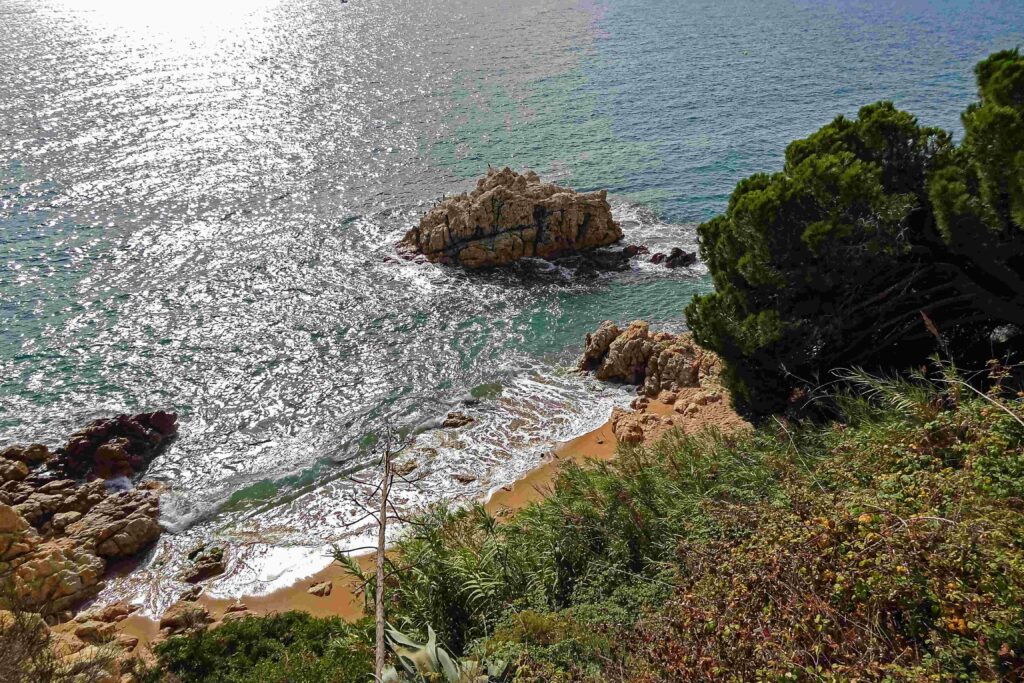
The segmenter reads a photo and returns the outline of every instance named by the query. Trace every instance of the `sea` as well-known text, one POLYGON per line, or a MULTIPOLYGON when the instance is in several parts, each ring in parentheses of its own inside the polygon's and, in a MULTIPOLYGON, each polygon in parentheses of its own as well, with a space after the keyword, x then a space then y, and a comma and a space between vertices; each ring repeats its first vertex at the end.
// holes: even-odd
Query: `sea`
POLYGON ((440 199, 468 190, 490 166, 536 170, 544 179, 582 190, 606 189, 629 243, 695 250, 697 225, 722 211, 737 180, 780 167, 787 142, 874 101, 886 100, 960 136, 960 113, 976 96, 972 67, 989 53, 1024 44, 1024 1, 1011 0, 183 0, 163 4, 122 0, 0 0, 0 443, 41 442, 57 447, 78 425, 116 413, 167 409, 179 412, 180 435, 150 466, 146 476, 166 485, 161 514, 167 532, 138 566, 111 579, 100 600, 129 599, 157 614, 188 587, 178 578, 189 550, 204 542, 226 546, 229 570, 206 588, 214 597, 258 593, 290 585, 327 564, 331 547, 358 552, 374 529, 364 510, 379 478, 381 453, 390 448, 409 475, 395 491, 396 510, 405 516, 432 504, 467 505, 525 474, 562 441, 600 426, 632 392, 573 372, 584 335, 604 320, 648 319, 658 329, 685 331, 684 308, 693 295, 713 288, 704 266, 672 270, 639 261, 628 270, 587 279, 567 269, 525 269, 475 273, 395 258, 394 243, 440 199), (476 420, 460 430, 439 428, 452 409, 476 420))

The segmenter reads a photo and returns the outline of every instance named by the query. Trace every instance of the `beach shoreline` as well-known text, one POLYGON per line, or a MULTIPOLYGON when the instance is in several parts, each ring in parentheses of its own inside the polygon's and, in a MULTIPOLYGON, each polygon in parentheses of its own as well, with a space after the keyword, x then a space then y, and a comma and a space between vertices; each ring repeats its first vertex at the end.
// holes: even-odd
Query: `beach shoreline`
MULTIPOLYGON (((726 431, 750 427, 730 408, 728 399, 719 394, 718 400, 706 402, 707 392, 717 388, 704 385, 673 392, 663 392, 654 398, 639 397, 628 412, 617 408, 600 427, 559 445, 535 467, 513 483, 493 489, 482 503, 488 512, 500 519, 507 519, 523 508, 548 496, 562 467, 570 463, 579 464, 611 461, 615 457, 621 440, 615 431, 625 434, 631 425, 640 426, 642 438, 631 442, 637 445, 651 445, 674 429, 690 435, 710 426, 726 431)), ((209 612, 212 629, 225 622, 225 615, 232 619, 247 615, 259 616, 296 610, 305 612, 315 617, 340 617, 351 622, 364 616, 364 600, 358 580, 337 562, 333 561, 325 567, 289 585, 263 594, 245 595, 235 598, 219 598, 201 595, 195 601, 209 612), (331 582, 330 594, 316 595, 309 592, 311 586, 331 582)), ((161 637, 158 619, 134 613, 119 624, 119 631, 139 640, 139 652, 148 652, 161 637)), ((355 556, 365 572, 372 572, 376 553, 368 552, 355 556)))

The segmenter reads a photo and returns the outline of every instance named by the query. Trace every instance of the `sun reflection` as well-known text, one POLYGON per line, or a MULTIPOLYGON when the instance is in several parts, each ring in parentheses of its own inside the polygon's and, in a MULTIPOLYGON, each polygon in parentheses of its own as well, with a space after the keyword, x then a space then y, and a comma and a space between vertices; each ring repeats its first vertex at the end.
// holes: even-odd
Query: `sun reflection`
POLYGON ((129 0, 51 0, 44 5, 65 17, 75 17, 101 27, 122 29, 152 38, 188 39, 193 40, 217 39, 257 20, 279 4, 282 0, 177 0, 171 3, 129 0))

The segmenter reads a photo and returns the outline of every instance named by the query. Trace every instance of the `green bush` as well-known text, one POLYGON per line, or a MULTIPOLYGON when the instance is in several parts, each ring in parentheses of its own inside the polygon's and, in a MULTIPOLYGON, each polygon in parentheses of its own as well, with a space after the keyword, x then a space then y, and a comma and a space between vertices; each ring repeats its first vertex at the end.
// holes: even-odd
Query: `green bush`
POLYGON ((263 617, 247 617, 226 623, 212 630, 189 636, 176 636, 157 646, 158 668, 150 674, 150 681, 180 681, 184 683, 336 683, 366 681, 373 671, 373 646, 369 623, 349 624, 338 618, 316 618, 301 612, 287 612, 263 617))
POLYGON ((869 680, 1014 680, 1024 669, 1024 479, 1024 401, 977 395, 955 376, 939 373, 941 379, 879 380, 858 371, 846 379, 864 395, 840 395, 838 402, 846 421, 823 426, 774 423, 729 439, 713 433, 687 437, 673 434, 654 448, 622 450, 614 462, 564 469, 551 496, 499 525, 478 510, 435 513, 398 545, 400 573, 393 579, 391 617, 406 624, 442 624, 444 641, 476 655, 507 660, 516 667, 514 681, 869 680))
POLYGON ((1006 349, 992 342, 992 332, 1003 328, 996 338, 1014 337, 1003 346, 1020 352, 1024 325, 1024 109, 1024 58, 1014 51, 998 53, 977 66, 981 100, 964 113, 965 140, 956 148, 947 132, 920 126, 914 117, 885 102, 863 107, 854 121, 839 117, 808 138, 790 143, 781 173, 756 175, 738 183, 725 213, 698 227, 701 251, 714 280, 715 292, 695 298, 685 313, 698 342, 720 354, 726 362, 725 380, 740 411, 756 416, 784 412, 802 388, 828 381, 831 369, 850 366, 902 370, 922 364, 937 348, 936 331, 942 336, 942 350, 964 365, 980 364, 1006 349))
POLYGON ((954 395, 951 407, 932 401, 909 404, 909 414, 901 415, 893 406, 856 425, 833 425, 819 446, 810 448, 801 434, 792 441, 793 457, 809 458, 807 468, 784 477, 785 505, 736 506, 720 501, 708 505, 721 530, 713 539, 681 539, 678 552, 683 578, 672 601, 643 627, 635 659, 635 681, 860 680, 913 681, 973 681, 1018 680, 1024 668, 1024 553, 1018 540, 1024 536, 1024 477, 1019 465, 1024 449, 1023 402, 1013 403, 1014 418, 995 403, 974 399, 962 402, 954 395))

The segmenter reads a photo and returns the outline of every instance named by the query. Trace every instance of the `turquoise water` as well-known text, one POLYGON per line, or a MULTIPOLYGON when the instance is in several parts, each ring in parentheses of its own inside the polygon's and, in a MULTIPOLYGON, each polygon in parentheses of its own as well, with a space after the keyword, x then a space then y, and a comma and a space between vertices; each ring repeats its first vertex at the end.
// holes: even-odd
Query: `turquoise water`
POLYGON ((959 112, 973 99, 972 65, 986 54, 1024 42, 1024 2, 525 0, 370 1, 262 0, 153 6, 116 0, 0 0, 0 70, 0 372, 0 444, 27 439, 55 444, 81 422, 111 412, 173 407, 182 414, 182 437, 151 466, 150 476, 169 483, 163 514, 171 531, 153 554, 164 570, 145 569, 110 588, 159 608, 181 588, 171 577, 181 550, 200 538, 219 537, 236 549, 222 592, 268 588, 294 577, 295 551, 308 561, 329 541, 358 543, 355 501, 369 492, 349 475, 372 479, 373 451, 388 425, 417 438, 411 453, 424 479, 402 502, 410 508, 437 499, 469 500, 522 474, 554 443, 597 425, 630 395, 568 372, 583 336, 602 320, 645 318, 666 329, 684 329, 681 311, 693 293, 709 288, 704 267, 675 272, 646 265, 595 280, 533 279, 510 273, 469 274, 395 260, 393 244, 437 198, 464 190, 490 165, 529 169, 579 189, 607 188, 628 240, 659 248, 695 246, 695 225, 723 208, 733 185, 746 174, 778 168, 786 142, 876 99, 892 99, 927 122, 957 131, 959 112), (426 429, 453 407, 473 414, 478 423, 457 433, 426 429), (478 477, 472 484, 452 484, 454 472, 478 477))

